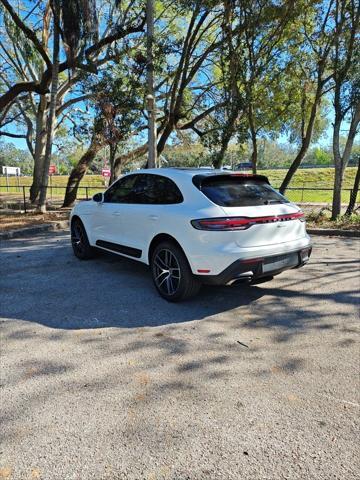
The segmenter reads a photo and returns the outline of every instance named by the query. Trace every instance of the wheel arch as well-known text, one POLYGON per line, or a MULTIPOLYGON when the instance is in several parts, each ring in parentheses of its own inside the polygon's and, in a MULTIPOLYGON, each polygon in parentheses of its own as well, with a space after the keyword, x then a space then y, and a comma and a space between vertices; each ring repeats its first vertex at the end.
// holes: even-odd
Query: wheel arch
POLYGON ((75 214, 71 217, 70 226, 71 226, 75 220, 77 220, 81 221, 81 222, 84 226, 84 224, 82 220, 79 215, 75 214))
POLYGON ((86 223, 82 217, 76 213, 74 214, 73 214, 70 220, 70 231, 72 227, 74 221, 80 221, 84 228, 89 241, 90 245, 95 246, 92 241, 91 229, 90 228, 87 221, 86 223))
POLYGON ((180 243, 172 236, 168 234, 164 233, 160 233, 155 236, 150 243, 148 250, 148 257, 147 255, 148 264, 150 265, 151 258, 152 254, 155 249, 157 245, 164 241, 169 241, 176 244, 181 250, 185 256, 191 268, 191 265, 188 257, 187 255, 180 243))

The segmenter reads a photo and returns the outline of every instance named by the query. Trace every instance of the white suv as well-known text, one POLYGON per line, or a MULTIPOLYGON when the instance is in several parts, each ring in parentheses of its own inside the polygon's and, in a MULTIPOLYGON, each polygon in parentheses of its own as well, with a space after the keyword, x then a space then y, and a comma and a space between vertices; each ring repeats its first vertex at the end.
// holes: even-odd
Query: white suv
POLYGON ((229 285, 242 281, 253 282, 264 281, 285 270, 302 266, 308 261, 311 253, 311 241, 306 232, 304 216, 300 209, 272 188, 265 176, 217 170, 164 168, 143 170, 128 174, 115 182, 103 193, 96 194, 92 200, 78 203, 71 212, 71 237, 74 254, 81 259, 90 259, 98 248, 140 261, 150 266, 154 283, 160 295, 170 301, 178 301, 195 295, 202 284, 229 285))

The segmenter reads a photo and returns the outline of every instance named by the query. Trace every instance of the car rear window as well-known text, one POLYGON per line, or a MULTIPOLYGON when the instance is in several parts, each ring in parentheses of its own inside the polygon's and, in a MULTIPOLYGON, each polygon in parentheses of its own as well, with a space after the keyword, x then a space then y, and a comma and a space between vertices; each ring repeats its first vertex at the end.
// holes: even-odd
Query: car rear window
POLYGON ((287 199, 279 193, 264 180, 232 176, 210 176, 199 179, 194 178, 194 183, 204 195, 205 195, 214 203, 220 206, 228 207, 257 206, 271 204, 290 203, 287 199))

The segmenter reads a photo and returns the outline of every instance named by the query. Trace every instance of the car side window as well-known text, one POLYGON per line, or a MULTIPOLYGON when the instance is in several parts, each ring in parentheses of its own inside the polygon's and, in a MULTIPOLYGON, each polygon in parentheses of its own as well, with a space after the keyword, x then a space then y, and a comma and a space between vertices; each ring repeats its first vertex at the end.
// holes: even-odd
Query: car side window
POLYGON ((139 180, 136 184, 135 188, 134 203, 160 205, 181 203, 183 201, 183 197, 177 185, 170 179, 161 175, 151 174, 139 174, 139 180))
POLYGON ((104 197, 104 203, 134 203, 134 187, 138 179, 139 175, 129 175, 124 178, 117 181, 105 192, 104 197))

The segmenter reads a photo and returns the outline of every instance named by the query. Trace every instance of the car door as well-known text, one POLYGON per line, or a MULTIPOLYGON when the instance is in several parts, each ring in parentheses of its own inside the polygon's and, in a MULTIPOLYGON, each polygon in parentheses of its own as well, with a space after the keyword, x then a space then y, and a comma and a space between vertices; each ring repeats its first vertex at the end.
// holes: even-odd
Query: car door
POLYGON ((126 226, 123 221, 124 211, 133 194, 133 190, 137 180, 138 175, 132 174, 120 179, 113 184, 109 188, 104 194, 104 201, 96 205, 92 220, 92 229, 96 244, 104 248, 112 249, 116 245, 124 245, 124 229, 126 226))
POLYGON ((183 199, 180 191, 173 181, 166 177, 152 173, 148 174, 138 174, 138 178, 133 190, 133 193, 131 198, 132 202, 126 205, 122 212, 122 219, 126 227, 123 231, 124 244, 142 252, 143 261, 147 261, 147 253, 149 244, 156 234, 163 232, 166 225, 166 216, 169 212, 173 203, 181 203, 183 199))
POLYGON ((126 204, 123 204, 121 210, 121 219, 123 227, 122 234, 122 240, 125 245, 133 249, 137 252, 141 252, 141 256, 146 256, 145 252, 148 239, 156 229, 155 225, 159 217, 158 213, 152 197, 153 185, 153 176, 149 174, 138 174, 136 182, 133 188, 131 198, 126 199, 126 204))

